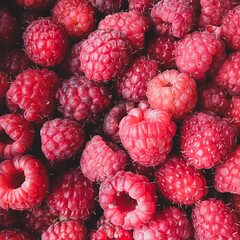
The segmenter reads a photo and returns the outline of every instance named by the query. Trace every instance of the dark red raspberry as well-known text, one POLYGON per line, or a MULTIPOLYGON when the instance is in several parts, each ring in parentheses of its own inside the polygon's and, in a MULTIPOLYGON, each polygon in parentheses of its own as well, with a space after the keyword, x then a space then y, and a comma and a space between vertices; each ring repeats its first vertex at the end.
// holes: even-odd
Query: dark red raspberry
POLYGON ((186 212, 175 207, 166 207, 161 214, 156 215, 154 219, 149 222, 148 224, 138 227, 134 229, 133 234, 134 240, 148 240, 169 239, 184 240, 188 240, 190 239, 192 234, 189 220, 188 220, 186 212))
POLYGON ((22 155, 27 152, 31 149, 34 138, 35 132, 33 127, 31 123, 24 119, 22 115, 18 114, 5 114, 7 115, 2 115, 0 118, 0 159, 9 159, 14 157, 15 156, 22 155))
POLYGON ((68 220, 64 221, 58 222, 50 226, 47 230, 43 232, 41 239, 44 240, 74 240, 72 239, 81 240, 86 240, 87 238, 87 229, 83 223, 77 220, 68 220))
POLYGON ((147 52, 150 56, 154 57, 157 61, 159 61, 160 66, 164 67, 165 68, 170 68, 175 67, 176 63, 175 60, 175 50, 177 42, 177 40, 172 37, 162 36, 158 37, 155 37, 150 39, 147 46, 147 52))
POLYGON ((52 190, 47 197, 46 202, 49 208, 50 212, 56 216, 60 215, 60 216, 64 218, 77 219, 85 220, 89 218, 95 208, 95 202, 94 198, 96 197, 96 191, 94 186, 92 182, 85 178, 78 168, 72 168, 70 171, 62 175, 57 179, 55 180, 55 184, 52 190))
POLYGON ((54 7, 52 11, 52 15, 55 22, 61 24, 66 30, 69 36, 74 39, 80 39, 86 37, 93 29, 95 25, 95 16, 93 7, 85 0, 59 0, 54 7))
POLYGON ((87 143, 82 155, 80 162, 81 169, 85 177, 87 177, 90 181, 95 182, 102 182, 106 180, 114 175, 119 171, 125 169, 128 158, 127 154, 116 145, 109 141, 104 141, 101 136, 96 135, 87 143))
POLYGON ((177 120, 181 120, 193 110, 197 101, 197 86, 195 82, 188 74, 184 73, 180 73, 176 70, 172 69, 173 70, 167 70, 159 74, 148 83, 147 89, 147 93, 148 101, 153 109, 160 109, 165 110, 171 115, 173 119, 177 120))
POLYGON ((9 209, 4 209, 0 208, 0 227, 2 228, 6 227, 10 227, 16 224, 17 222, 18 224, 20 214, 18 213, 20 212, 9 209))
POLYGON ((155 173, 155 183, 157 188, 158 188, 162 195, 176 204, 187 205, 191 205, 202 200, 202 199, 208 192, 206 184, 206 179, 202 175, 200 171, 191 166, 187 165, 182 155, 172 155, 167 157, 167 160, 162 164, 158 168, 155 173))
POLYGON ((125 7, 126 0, 90 0, 91 3, 93 7, 94 7, 99 11, 104 14, 111 14, 115 12, 118 12, 123 9, 124 5, 125 7))
POLYGON ((6 160, 0 163, 0 207, 6 209, 11 208, 17 210, 23 210, 34 207, 38 205, 42 202, 46 195, 48 190, 48 181, 49 183, 47 172, 44 165, 39 160, 29 154, 24 156, 19 156, 15 157, 11 160, 6 160))
POLYGON ((158 35, 163 35, 172 36, 180 38, 184 37, 188 33, 192 30, 196 20, 195 11, 195 7, 191 0, 181 0, 177 1, 173 0, 162 0, 157 3, 151 10, 151 16, 155 30, 158 35))
POLYGON ((74 119, 78 121, 89 123, 96 122, 101 116, 103 111, 110 103, 110 97, 108 89, 104 85, 99 85, 95 82, 86 78, 83 74, 81 77, 74 76, 69 79, 64 81, 62 87, 57 91, 56 96, 60 103, 59 110, 63 113, 64 117, 74 119))
POLYGON ((155 166, 162 162, 166 159, 167 154, 171 151, 173 141, 172 139, 175 134, 176 126, 167 112, 162 110, 152 110, 150 109, 142 110, 139 108, 135 108, 129 111, 128 115, 121 120, 119 128, 119 132, 121 141, 124 147, 129 153, 132 159, 137 162, 145 166, 155 166))
POLYGON ((10 85, 11 80, 7 73, 2 71, 0 71, 0 107, 5 101, 5 99, 6 93, 10 85))
POLYGON ((158 0, 128 0, 129 4, 129 10, 135 10, 143 14, 151 13, 150 12, 152 7, 158 2, 160 1, 158 0))
POLYGON ((143 16, 139 12, 135 11, 130 11, 128 12, 119 12, 112 15, 109 15, 99 22, 99 24, 98 28, 101 29, 106 29, 110 28, 115 29, 124 33, 127 37, 130 43, 131 49, 134 51, 138 51, 144 49, 145 43, 144 44, 145 38, 145 32, 151 27, 147 18, 143 16))
POLYGON ((192 215, 192 220, 194 228, 195 240, 207 240, 212 239, 210 240, 224 239, 239 240, 240 236, 237 216, 230 208, 221 201, 213 198, 210 198, 196 205, 193 210, 192 215))
POLYGON ((63 59, 67 49, 68 45, 68 37, 65 31, 62 26, 58 25, 50 18, 44 18, 32 22, 27 28, 23 35, 24 44, 26 52, 29 58, 34 62, 45 67, 53 66, 59 64, 63 59))
POLYGON ((236 126, 229 121, 229 120, 225 118, 221 118, 212 112, 195 112, 183 120, 180 138, 180 142, 183 155, 186 159, 188 163, 199 169, 205 168, 208 169, 220 163, 221 159, 222 161, 226 155, 231 152, 236 143, 236 139, 238 134, 236 126))
POLYGON ((88 39, 84 41, 81 47, 80 57, 81 67, 86 76, 90 79, 96 81, 108 81, 113 78, 117 77, 119 74, 123 73, 127 65, 128 65, 131 52, 129 46, 129 42, 126 37, 123 33, 113 29, 106 29, 102 30, 97 30, 88 35, 88 39))
POLYGON ((230 203, 237 215, 240 216, 240 195, 236 194, 232 194, 230 197, 230 203))
POLYGON ((15 0, 18 4, 26 9, 32 10, 35 11, 41 11, 46 9, 56 0, 15 0))
POLYGON ((112 223, 117 226, 121 226, 124 230, 130 230, 142 225, 148 223, 155 213, 156 209, 156 192, 154 184, 150 183, 148 179, 144 176, 135 174, 131 172, 119 171, 116 175, 110 178, 101 184, 99 192, 99 202, 104 211, 104 217, 112 223))
POLYGON ((41 14, 37 12, 34 12, 30 10, 29 11, 25 11, 21 14, 20 19, 20 24, 23 29, 26 29, 32 22, 41 18, 41 14))
POLYGON ((24 118, 28 121, 33 121, 36 123, 40 123, 44 122, 46 118, 50 117, 53 113, 55 109, 55 94, 56 90, 60 87, 60 81, 55 72, 49 70, 45 68, 41 70, 39 69, 27 69, 22 73, 18 75, 16 79, 12 82, 10 87, 6 94, 7 104, 11 112, 20 112, 24 114, 24 118))
POLYGON ((27 231, 20 229, 11 229, 13 230, 7 229, 3 229, 5 230, 0 231, 0 240, 34 240, 34 239, 27 231))
POLYGON ((157 75, 159 71, 158 64, 155 60, 149 57, 144 56, 140 56, 140 57, 131 62, 130 66, 126 69, 125 73, 118 78, 115 82, 115 88, 117 93, 120 98, 123 98, 127 100, 131 100, 135 102, 139 102, 144 99, 146 99, 146 95, 147 85, 149 81, 157 75))

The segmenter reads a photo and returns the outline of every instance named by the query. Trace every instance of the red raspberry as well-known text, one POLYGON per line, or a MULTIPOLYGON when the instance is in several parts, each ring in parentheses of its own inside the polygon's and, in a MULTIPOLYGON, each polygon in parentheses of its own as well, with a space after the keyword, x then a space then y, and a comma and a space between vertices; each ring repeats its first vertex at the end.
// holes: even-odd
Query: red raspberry
POLYGON ((240 20, 239 16, 240 12, 240 6, 237 6, 228 12, 228 14, 223 18, 222 23, 222 28, 225 42, 233 49, 238 50, 240 49, 240 34, 238 31, 238 30, 240 26, 240 20))
POLYGON ((207 71, 212 68, 211 64, 215 64, 216 59, 222 59, 222 55, 224 55, 225 50, 225 46, 223 42, 214 34, 216 33, 211 33, 207 31, 201 31, 203 32, 196 31, 195 33, 189 34, 179 41, 176 47, 175 54, 176 60, 176 64, 180 71, 181 72, 190 74, 195 80, 199 80, 204 77, 207 71))
POLYGON ((10 85, 11 80, 10 79, 7 73, 6 73, 2 71, 0 71, 0 107, 5 101, 5 96, 8 89, 10 85))
POLYGON ((110 178, 101 184, 99 192, 99 202, 104 211, 104 217, 112 223, 117 226, 121 226, 124 230, 130 230, 142 225, 148 223, 155 213, 156 209, 156 192, 154 184, 150 183, 148 179, 144 176, 135 174, 131 172, 119 171, 116 175, 110 178))
POLYGON ((81 240, 86 240, 87 238, 87 229, 83 223, 77 220, 65 220, 67 221, 58 222, 50 226, 47 230, 43 232, 41 239, 44 240, 74 240, 72 239, 81 240))
POLYGON ((28 56, 32 61, 45 67, 53 66, 59 64, 63 59, 67 49, 68 45, 68 37, 63 28, 59 25, 55 24, 51 18, 44 18, 32 22, 27 28, 23 35, 24 44, 26 52, 28 56))
POLYGON ((150 80, 156 76, 159 70, 158 69, 158 63, 153 59, 149 57, 143 56, 141 56, 130 63, 130 65, 123 75, 120 76, 115 83, 115 88, 119 97, 123 97, 123 98, 128 100, 132 100, 135 102, 139 102, 144 99, 146 99, 146 95, 147 85, 150 80))
POLYGON ((39 69, 27 69, 22 73, 18 75, 16 79, 12 82, 10 87, 6 95, 8 107, 9 107, 10 111, 14 112, 18 111, 24 114, 24 118, 28 121, 33 121, 36 123, 42 123, 46 118, 50 117, 53 113, 55 109, 55 93, 60 85, 60 81, 55 72, 49 70, 45 68, 41 70, 39 69))
POLYGON ((26 9, 27 9, 35 11, 41 11, 46 9, 56 0, 15 0, 18 4, 26 9))
POLYGON ((158 35, 163 35, 172 36, 180 38, 184 37, 188 33, 192 30, 196 20, 195 13, 195 8, 193 3, 189 0, 181 0, 177 1, 173 0, 162 0, 157 3, 151 10, 151 15, 153 23, 155 30, 158 35))
POLYGON ((128 12, 119 12, 112 15, 109 15, 99 22, 99 24, 98 28, 101 29, 105 29, 110 28, 115 29, 124 33, 127 37, 130 43, 131 48, 133 51, 137 51, 143 49, 144 49, 145 43, 144 44, 145 38, 145 33, 150 27, 149 23, 147 18, 143 17, 140 12, 134 11, 130 11, 128 12))
POLYGON ((56 216, 59 215, 64 218, 77 219, 85 220, 89 218, 93 211, 95 207, 95 201, 94 199, 96 194, 94 185, 86 178, 83 175, 78 168, 72 168, 70 171, 62 175, 57 179, 55 180, 55 184, 52 190, 47 197, 46 202, 49 208, 50 212, 56 216))
POLYGON ((158 188, 162 195, 176 204, 186 205, 190 205, 194 204, 202 199, 207 193, 206 179, 202 175, 200 171, 191 166, 187 165, 184 159, 181 155, 172 155, 166 158, 168 159, 164 163, 159 166, 155 173, 155 179, 156 187, 158 188))
POLYGON ((152 7, 158 2, 161 0, 128 0, 129 4, 129 10, 135 10, 143 14, 146 14, 150 12, 152 7))
POLYGON ((0 208, 0 227, 2 228, 6 227, 10 227, 16 224, 17 222, 18 224, 19 219, 19 215, 20 215, 18 211, 14 211, 10 209, 4 209, 0 208))
POLYGON ((236 194, 232 194, 230 198, 230 203, 233 208, 236 212, 237 215, 240 216, 240 195, 236 194))
POLYGON ((69 79, 64 81, 62 87, 58 90, 55 97, 59 100, 60 104, 59 110, 64 113, 64 117, 74 119, 78 121, 89 123, 97 121, 101 116, 103 111, 110 103, 110 98, 108 90, 105 86, 99 85, 95 82, 86 78, 83 74, 81 77, 74 76, 69 79))
POLYGON ((96 135, 87 143, 85 148, 82 154, 81 160, 80 161, 81 169, 85 177, 87 177, 90 181, 95 182, 102 182, 106 180, 110 177, 114 175, 119 171, 125 169, 128 158, 127 154, 116 145, 109 141, 104 141, 100 135, 96 135))
POLYGON ((133 232, 134 240, 147 240, 151 239, 152 240, 167 239, 188 240, 190 239, 192 234, 189 220, 188 220, 186 212, 175 207, 166 207, 161 214, 156 215, 156 217, 147 224, 139 227, 135 228, 133 232))
POLYGON ((34 138, 35 132, 33 127, 31 123, 24 119, 22 115, 18 114, 5 114, 7 115, 2 115, 0 118, 0 159, 7 159, 12 158, 15 156, 21 155, 29 151, 31 148, 34 138))
POLYGON ((93 7, 86 1, 84 0, 59 0, 54 7, 52 11, 52 15, 55 22, 60 24, 65 27, 66 30, 69 36, 74 39, 80 39, 86 37, 93 29, 95 25, 95 16, 93 7))
POLYGON ((20 229, 16 229, 8 230, 10 229, 5 229, 1 231, 0 232, 0 240, 34 240, 34 239, 27 231, 20 229))
POLYGON ((177 120, 181 120, 185 116, 193 110, 197 101, 197 92, 196 90, 197 86, 195 82, 188 74, 184 73, 180 73, 176 70, 172 69, 173 70, 167 70, 159 74, 148 83, 147 89, 147 93, 148 101, 153 109, 160 109, 165 110, 171 115, 173 119, 177 120))
POLYGON ((17 210, 23 210, 34 207, 38 205, 42 202, 46 195, 48 190, 48 176, 46 170, 44 166, 39 160, 29 154, 24 156, 19 156, 15 157, 11 160, 6 160, 0 163, 0 207, 6 209, 11 208, 17 210))
POLYGON ((208 239, 214 240, 221 239, 236 240, 240 240, 240 235, 239 231, 238 220, 236 214, 232 212, 230 208, 221 201, 213 198, 210 198, 196 205, 193 210, 192 215, 192 220, 194 228, 195 239, 198 240, 210 240, 208 239))
POLYGON ((132 159, 137 162, 145 166, 155 166, 162 162, 166 159, 167 154, 171 151, 173 141, 172 139, 175 134, 176 126, 167 112, 162 110, 152 110, 150 109, 142 110, 139 108, 135 108, 129 111, 128 115, 121 120, 119 128, 119 132, 121 141, 124 147, 129 153, 132 159))
POLYGON ((125 7, 126 0, 90 0, 91 3, 93 7, 94 7, 99 11, 104 14, 111 14, 115 12, 118 12, 123 9, 124 5, 125 7))
POLYGON ((229 120, 225 118, 221 118, 212 112, 195 112, 186 118, 185 118, 182 124, 182 128, 180 138, 180 142, 183 155, 186 159, 188 163, 199 169, 205 168, 208 169, 220 163, 220 162, 227 154, 231 152, 236 143, 237 134, 237 130, 235 126, 229 120))
POLYGON ((129 43, 126 37, 123 33, 113 29, 106 29, 102 30, 97 30, 89 34, 88 39, 84 41, 81 47, 80 57, 81 67, 86 76, 90 79, 96 81, 108 81, 113 78, 117 77, 119 74, 123 73, 125 69, 129 62, 130 54, 129 47, 129 43))

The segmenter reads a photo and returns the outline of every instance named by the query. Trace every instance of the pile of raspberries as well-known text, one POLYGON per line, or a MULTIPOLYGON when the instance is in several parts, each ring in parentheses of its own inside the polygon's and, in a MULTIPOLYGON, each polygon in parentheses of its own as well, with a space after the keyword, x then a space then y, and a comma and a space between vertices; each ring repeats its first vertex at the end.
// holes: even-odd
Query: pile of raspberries
POLYGON ((240 240, 240 144, 239 140, 240 126, 240 0, 6 0, 0 2, 0 240, 204 240, 240 240))

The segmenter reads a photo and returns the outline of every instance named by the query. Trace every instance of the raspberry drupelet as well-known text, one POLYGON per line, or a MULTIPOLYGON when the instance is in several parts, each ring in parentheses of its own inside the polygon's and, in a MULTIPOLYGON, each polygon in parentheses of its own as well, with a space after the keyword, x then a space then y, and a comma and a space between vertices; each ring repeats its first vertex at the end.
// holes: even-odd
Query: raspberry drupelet
POLYGON ((42 11, 48 8, 55 0, 15 0, 17 3, 25 9, 31 10, 34 11, 42 11))
POLYGON ((1 231, 0 232, 0 239, 3 240, 34 240, 33 236, 28 232, 26 230, 13 228, 13 229, 9 230, 11 229, 5 229, 1 231))
POLYGON ((0 225, 1 229, 4 228, 8 228, 13 226, 17 224, 15 223, 18 223, 20 215, 20 212, 12 210, 13 209, 4 209, 0 208, 0 225))
POLYGON ((127 0, 90 0, 92 6, 102 13, 106 15, 109 14, 111 14, 115 12, 120 12, 126 4, 127 0))
POLYGON ((128 0, 129 4, 129 10, 134 10, 139 12, 143 14, 150 14, 151 10, 152 7, 158 2, 160 1, 158 0, 128 0))
POLYGON ((6 72, 0 71, 0 106, 5 102, 5 98, 6 94, 7 91, 10 86, 11 79, 10 78, 6 72))

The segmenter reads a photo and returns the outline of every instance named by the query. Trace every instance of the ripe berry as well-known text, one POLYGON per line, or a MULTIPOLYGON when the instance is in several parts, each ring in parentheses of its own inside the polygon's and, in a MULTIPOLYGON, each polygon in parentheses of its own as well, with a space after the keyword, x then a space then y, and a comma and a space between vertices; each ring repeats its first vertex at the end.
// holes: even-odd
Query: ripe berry
POLYGON ((10 80, 11 82, 10 78, 6 72, 0 71, 0 105, 2 105, 5 101, 5 96, 8 89, 10 85, 10 80))
POLYGON ((13 228, 15 229, 5 229, 1 231, 0 232, 0 239, 3 240, 16 240, 14 239, 19 240, 34 240, 34 239, 31 235, 30 233, 25 230, 19 229, 13 228))
POLYGON ((126 4, 126 0, 90 0, 92 6, 102 13, 106 15, 109 14, 111 14, 115 12, 120 12, 125 5, 126 4))

